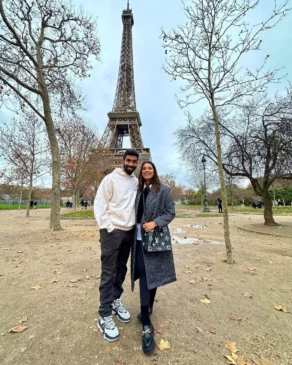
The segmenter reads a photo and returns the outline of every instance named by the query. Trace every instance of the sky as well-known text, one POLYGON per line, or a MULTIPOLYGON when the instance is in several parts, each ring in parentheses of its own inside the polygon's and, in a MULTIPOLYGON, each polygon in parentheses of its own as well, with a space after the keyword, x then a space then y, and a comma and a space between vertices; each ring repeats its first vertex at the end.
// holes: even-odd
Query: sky
MULTIPOLYGON (((185 110, 181 110, 175 101, 175 95, 180 93, 179 82, 174 81, 164 72, 163 67, 165 56, 160 36, 162 27, 167 30, 185 23, 185 17, 181 0, 129 0, 134 15, 133 40, 136 98, 137 108, 140 114, 142 123, 141 133, 143 138, 144 146, 151 149, 152 160, 157 166, 160 175, 170 173, 175 175, 177 183, 190 185, 187 170, 177 148, 174 133, 178 128, 186 123, 185 110)), ((127 0, 73 0, 74 4, 81 5, 86 12, 98 18, 98 33, 101 43, 101 61, 94 63, 90 78, 78 83, 85 97, 85 116, 95 127, 102 136, 108 121, 107 113, 112 110, 117 82, 122 34, 122 12, 126 7, 127 0)), ((286 80, 292 81, 292 34, 291 30, 292 18, 292 11, 288 16, 274 29, 263 36, 262 50, 247 60, 249 66, 258 65, 266 55, 270 54, 269 65, 270 69, 284 67, 283 74, 288 73, 286 80)), ((270 13, 274 0, 262 0, 258 10, 253 14, 252 21, 258 21, 266 17, 270 13)), ((199 117, 204 109, 203 104, 198 104, 190 110, 194 117, 199 117)), ((3 109, 0 113, 0 121, 8 117, 3 109)), ((272 93, 278 88, 284 88, 288 83, 271 88, 272 93)))

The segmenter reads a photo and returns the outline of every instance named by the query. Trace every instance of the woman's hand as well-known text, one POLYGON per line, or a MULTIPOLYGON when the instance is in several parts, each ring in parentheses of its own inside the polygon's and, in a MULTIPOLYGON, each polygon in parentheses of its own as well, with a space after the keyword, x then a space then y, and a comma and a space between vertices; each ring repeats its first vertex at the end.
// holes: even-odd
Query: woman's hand
POLYGON ((152 230, 154 230, 157 225, 155 222, 151 222, 143 224, 143 226, 142 226, 145 231, 148 232, 152 230))

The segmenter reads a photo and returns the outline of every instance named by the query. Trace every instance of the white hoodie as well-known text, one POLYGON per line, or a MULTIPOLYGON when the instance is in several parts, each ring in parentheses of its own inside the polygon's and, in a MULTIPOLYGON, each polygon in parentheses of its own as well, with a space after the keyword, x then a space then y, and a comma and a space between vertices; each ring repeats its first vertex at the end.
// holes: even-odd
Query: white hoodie
POLYGON ((107 229, 108 233, 112 231, 116 228, 126 231, 131 230, 135 224, 135 200, 137 191, 138 181, 134 174, 128 175, 122 168, 116 168, 113 172, 106 176, 102 181, 97 192, 94 203, 94 214, 98 225, 100 229, 107 229))

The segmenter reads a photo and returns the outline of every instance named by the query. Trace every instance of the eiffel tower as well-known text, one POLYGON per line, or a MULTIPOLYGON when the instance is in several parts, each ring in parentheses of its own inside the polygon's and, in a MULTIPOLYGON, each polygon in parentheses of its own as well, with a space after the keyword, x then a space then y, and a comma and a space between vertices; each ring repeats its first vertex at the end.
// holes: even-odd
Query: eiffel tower
POLYGON ((121 164, 124 151, 126 150, 123 146, 123 141, 124 137, 129 137, 130 141, 131 147, 139 152, 141 161, 151 159, 150 149, 144 147, 140 129, 142 125, 139 112, 137 111, 135 94, 134 73, 132 34, 132 28, 134 24, 134 19, 128 0, 127 9, 122 12, 123 30, 121 52, 117 87, 112 111, 108 113, 109 120, 107 126, 100 142, 100 147, 112 155, 114 166, 121 164))

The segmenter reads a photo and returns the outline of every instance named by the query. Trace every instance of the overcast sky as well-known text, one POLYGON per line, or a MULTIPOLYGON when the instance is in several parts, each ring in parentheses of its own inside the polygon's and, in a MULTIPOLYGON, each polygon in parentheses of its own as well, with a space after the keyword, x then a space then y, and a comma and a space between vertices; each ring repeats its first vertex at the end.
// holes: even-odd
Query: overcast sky
MULTIPOLYGON (((175 94, 179 92, 179 84, 170 80, 162 69, 165 57, 160 36, 162 26, 167 30, 185 22, 185 18, 181 0, 129 0, 134 16, 133 39, 136 97, 137 107, 141 117, 142 125, 141 131, 145 147, 150 147, 153 161, 157 166, 159 174, 174 173, 179 183, 189 185, 187 173, 175 144, 175 138, 173 134, 177 128, 186 122, 184 111, 180 110, 175 100, 175 94)), ((82 4, 85 11, 98 17, 98 32, 101 43, 101 62, 95 63, 90 78, 79 84, 85 96, 86 117, 95 125, 99 133, 103 133, 108 121, 107 113, 112 110, 118 74, 122 31, 121 13, 126 6, 126 0, 88 0, 84 2, 80 0, 74 0, 74 4, 82 4)), ((285 79, 291 80, 292 68, 292 26, 292 15, 291 13, 274 29, 266 33, 263 39, 262 51, 247 59, 250 66, 259 64, 267 54, 271 56, 269 60, 269 68, 275 68, 284 67, 289 76, 285 79)), ((262 0, 262 4, 254 14, 253 21, 258 21, 266 17, 270 13, 274 0, 262 0)), ((193 115, 197 117, 203 112, 203 105, 196 105, 192 110, 193 115)), ((288 83, 277 86, 283 89, 288 83)), ((0 117, 4 115, 3 109, 0 117)))

